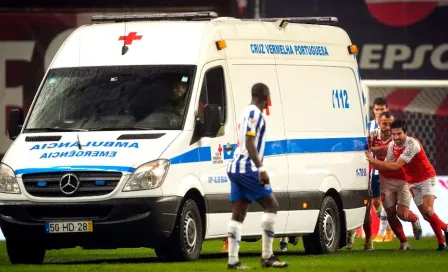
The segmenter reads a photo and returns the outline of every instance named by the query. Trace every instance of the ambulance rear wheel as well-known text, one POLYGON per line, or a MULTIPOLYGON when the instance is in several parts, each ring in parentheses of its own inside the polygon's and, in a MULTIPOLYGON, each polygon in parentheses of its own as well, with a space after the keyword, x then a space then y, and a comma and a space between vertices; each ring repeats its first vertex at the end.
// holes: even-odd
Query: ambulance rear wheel
POLYGON ((193 261, 198 260, 202 249, 203 238, 202 231, 202 224, 199 209, 195 201, 191 199, 187 199, 180 210, 176 226, 170 238, 166 248, 162 249, 156 249, 156 253, 159 257, 159 254, 168 260, 173 261, 193 261))
POLYGON ((11 264, 41 264, 43 261, 45 256, 46 250, 44 246, 35 241, 32 241, 32 239, 26 240, 13 237, 7 237, 6 240, 7 253, 9 257, 11 264))
POLYGON ((306 253, 311 254, 328 254, 336 252, 339 247, 340 233, 340 217, 338 208, 336 203, 332 197, 328 196, 323 200, 316 225, 314 233, 308 236, 303 236, 303 242, 306 253))

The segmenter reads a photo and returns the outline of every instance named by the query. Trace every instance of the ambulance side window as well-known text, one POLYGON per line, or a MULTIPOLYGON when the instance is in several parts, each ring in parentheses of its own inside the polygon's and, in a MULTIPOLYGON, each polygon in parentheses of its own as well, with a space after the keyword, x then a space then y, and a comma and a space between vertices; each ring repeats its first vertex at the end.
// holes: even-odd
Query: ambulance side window
POLYGON ((226 97, 224 76, 224 72, 222 66, 218 66, 208 70, 205 74, 203 81, 200 97, 198 115, 200 121, 203 121, 203 109, 206 104, 216 104, 220 106, 222 110, 223 122, 225 124, 226 116, 226 97))

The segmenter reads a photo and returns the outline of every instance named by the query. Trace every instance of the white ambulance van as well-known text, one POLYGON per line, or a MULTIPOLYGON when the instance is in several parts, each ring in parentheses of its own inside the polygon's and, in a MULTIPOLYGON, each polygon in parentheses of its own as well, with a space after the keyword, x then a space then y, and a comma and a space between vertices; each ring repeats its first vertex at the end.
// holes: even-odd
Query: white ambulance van
MULTIPOLYGON (((158 257, 174 260, 198 260, 204 240, 225 238, 231 214, 229 179, 226 174, 226 167, 236 148, 237 119, 243 108, 251 102, 251 87, 258 82, 266 83, 271 93, 271 103, 266 111, 267 137, 264 163, 280 206, 276 226, 276 236, 302 236, 306 252, 314 254, 332 253, 346 244, 346 232, 363 224, 368 198, 368 164, 364 155, 366 144, 366 115, 356 57, 357 49, 343 29, 332 25, 338 20, 334 17, 245 20, 217 16, 214 12, 139 15, 100 15, 92 17, 92 24, 80 27, 67 38, 51 62, 26 117, 20 109, 11 110, 8 132, 13 142, 2 161, 0 171, 0 227, 6 238, 7 250, 11 263, 42 263, 46 250, 79 247, 86 249, 100 249, 145 247, 154 248, 158 257)), ((244 223, 243 240, 251 242, 260 238, 262 208, 253 203, 244 223)))

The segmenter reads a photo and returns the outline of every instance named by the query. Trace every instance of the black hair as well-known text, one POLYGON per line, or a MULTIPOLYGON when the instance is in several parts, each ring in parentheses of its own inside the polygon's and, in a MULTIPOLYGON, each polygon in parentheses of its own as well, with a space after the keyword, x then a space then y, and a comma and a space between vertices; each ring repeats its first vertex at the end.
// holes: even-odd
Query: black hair
POLYGON ((251 91, 253 100, 262 101, 267 101, 267 98, 270 94, 269 89, 265 84, 261 83, 257 83, 255 84, 254 84, 251 91))
POLYGON ((398 119, 394 121, 391 125, 391 129, 396 128, 401 128, 405 134, 406 133, 407 133, 408 128, 406 122, 404 120, 398 119))
POLYGON ((386 111, 384 112, 380 115, 380 118, 384 116, 384 117, 389 118, 393 117, 392 116, 390 112, 386 111))
POLYGON ((373 102, 373 106, 376 105, 388 107, 387 99, 383 97, 380 97, 376 98, 373 102))

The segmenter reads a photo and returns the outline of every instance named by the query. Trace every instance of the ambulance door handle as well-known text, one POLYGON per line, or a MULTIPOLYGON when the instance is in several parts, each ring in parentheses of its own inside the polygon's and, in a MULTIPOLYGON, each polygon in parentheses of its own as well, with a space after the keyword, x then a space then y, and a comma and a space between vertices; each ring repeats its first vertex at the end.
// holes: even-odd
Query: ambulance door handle
POLYGON ((227 143, 225 149, 228 153, 229 152, 233 151, 234 147, 229 143, 227 143))

